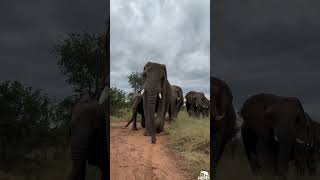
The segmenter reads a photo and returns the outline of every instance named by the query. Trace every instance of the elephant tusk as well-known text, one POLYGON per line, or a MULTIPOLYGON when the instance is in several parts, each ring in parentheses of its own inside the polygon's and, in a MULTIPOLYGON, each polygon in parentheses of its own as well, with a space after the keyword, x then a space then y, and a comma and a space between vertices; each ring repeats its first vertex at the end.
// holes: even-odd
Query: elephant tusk
POLYGON ((161 93, 159 93, 159 98, 162 99, 161 93))
POLYGON ((178 100, 180 100, 179 96, 177 99, 178 100))
POLYGON ((275 141, 279 142, 278 141, 278 140, 277 136, 274 136, 275 141))
POLYGON ((141 93, 139 94, 143 95, 145 91, 145 89, 142 89, 141 93))
POLYGON ((300 144, 304 144, 305 142, 299 138, 296 138, 296 142, 300 144))
POLYGON ((157 117, 157 113, 156 114, 155 112, 154 117, 157 117))

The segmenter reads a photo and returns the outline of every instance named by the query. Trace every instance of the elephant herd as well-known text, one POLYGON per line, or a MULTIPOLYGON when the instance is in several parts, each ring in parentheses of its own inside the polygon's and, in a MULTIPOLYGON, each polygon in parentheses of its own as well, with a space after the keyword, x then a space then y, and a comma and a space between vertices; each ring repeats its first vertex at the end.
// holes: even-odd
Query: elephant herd
POLYGON ((146 136, 151 136, 151 143, 156 143, 156 133, 161 133, 164 129, 164 123, 167 112, 169 117, 169 123, 173 121, 177 118, 179 112, 184 104, 186 104, 187 110, 190 116, 194 116, 199 117, 201 113, 204 116, 208 116, 209 112, 209 100, 205 97, 203 93, 199 92, 192 91, 188 93, 185 98, 187 102, 184 102, 183 92, 181 87, 175 85, 171 85, 168 80, 166 66, 162 64, 147 62, 143 69, 143 89, 138 93, 132 94, 132 107, 131 105, 132 114, 131 118, 128 122, 125 127, 128 127, 131 122, 133 123, 132 129, 137 131, 137 114, 140 114, 142 118, 141 123, 141 127, 145 129, 143 134, 146 136))
MULTIPOLYGON (((259 93, 248 98, 241 107, 239 114, 243 121, 241 128, 241 133, 244 147, 251 171, 254 175, 269 174, 275 175, 283 179, 287 179, 287 173, 291 161, 302 175, 308 172, 309 175, 316 175, 317 165, 320 156, 320 124, 312 120, 309 115, 305 112, 299 99, 294 97, 287 97, 271 94, 259 93)), ((214 146, 213 151, 213 175, 216 175, 216 167, 223 153, 225 146, 231 138, 235 135, 236 119, 236 114, 233 105, 233 98, 232 93, 228 85, 223 81, 212 76, 210 78, 212 88, 211 120, 214 121, 214 131, 215 137, 213 141, 214 146)))

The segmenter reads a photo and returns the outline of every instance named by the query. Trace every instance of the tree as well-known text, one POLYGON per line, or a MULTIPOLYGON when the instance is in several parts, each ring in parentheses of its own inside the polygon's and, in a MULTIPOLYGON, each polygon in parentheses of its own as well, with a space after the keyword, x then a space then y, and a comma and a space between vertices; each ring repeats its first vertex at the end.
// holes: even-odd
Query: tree
POLYGON ((97 97, 103 87, 105 83, 104 81, 106 77, 106 65, 107 55, 106 40, 107 40, 105 32, 96 34, 83 32, 84 33, 76 33, 68 34, 66 38, 60 40, 54 45, 53 52, 55 54, 58 56, 58 60, 57 64, 61 69, 62 73, 67 77, 66 82, 72 85, 73 90, 77 95, 81 96, 87 94, 93 97, 97 97))
POLYGON ((51 116, 53 108, 53 100, 50 99, 47 94, 38 89, 34 89, 31 87, 27 87, 17 81, 12 82, 6 81, 0 84, 0 133, 1 146, 0 167, 2 169, 7 170, 13 167, 18 163, 28 158, 27 155, 37 148, 45 147, 47 142, 50 142, 48 138, 49 137, 50 123, 52 120, 51 116))
POLYGON ((111 87, 113 88, 110 88, 110 101, 111 99, 110 105, 111 105, 110 109, 110 113, 111 115, 115 115, 119 113, 121 109, 127 107, 126 97, 126 93, 122 90, 115 87, 111 87))
POLYGON ((137 92, 142 90, 143 82, 143 78, 142 73, 138 72, 132 72, 131 74, 127 76, 128 78, 128 80, 130 87, 134 89, 134 92, 137 92))

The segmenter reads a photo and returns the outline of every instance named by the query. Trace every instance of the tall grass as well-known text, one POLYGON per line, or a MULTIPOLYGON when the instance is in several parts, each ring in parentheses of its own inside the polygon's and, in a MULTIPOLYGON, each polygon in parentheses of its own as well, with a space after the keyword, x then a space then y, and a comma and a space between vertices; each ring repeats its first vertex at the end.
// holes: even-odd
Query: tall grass
POLYGON ((181 161, 182 165, 191 175, 191 179, 197 179, 201 169, 209 172, 210 168, 210 122, 209 118, 202 118, 198 119, 189 117, 186 111, 181 111, 176 119, 167 131, 166 129, 165 132, 168 136, 169 141, 168 146, 170 149, 174 150, 175 153, 181 157, 181 161))
MULTIPOLYGON (((276 177, 272 176, 254 176, 251 172, 247 158, 245 152, 241 143, 241 141, 236 141, 238 142, 233 142, 228 144, 225 149, 225 151, 219 163, 217 170, 217 175, 216 180, 235 180, 233 179, 240 180, 272 180, 277 179, 276 177)), ((298 175, 292 163, 291 162, 288 174, 288 180, 320 180, 319 169, 318 170, 318 175, 314 177, 306 176, 302 176, 298 175)))

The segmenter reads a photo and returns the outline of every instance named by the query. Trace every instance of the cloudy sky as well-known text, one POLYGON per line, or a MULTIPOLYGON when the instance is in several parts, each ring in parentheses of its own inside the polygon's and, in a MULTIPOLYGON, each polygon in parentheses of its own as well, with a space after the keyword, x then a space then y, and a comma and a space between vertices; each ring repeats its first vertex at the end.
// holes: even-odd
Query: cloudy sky
POLYGON ((211 22, 214 26, 213 33, 213 48, 211 54, 213 60, 211 65, 211 73, 216 76, 226 81, 232 89, 234 97, 234 104, 238 109, 248 97, 256 93, 265 92, 286 96, 294 96, 300 99, 306 111, 315 119, 320 121, 320 23, 320 13, 319 9, 320 1, 306 0, 302 1, 298 0, 249 0, 245 2, 236 0, 216 1, 213 13, 214 17, 211 22))
POLYGON ((0 63, 0 81, 9 80, 17 80, 22 82, 28 86, 32 86, 36 88, 40 88, 47 92, 50 96, 60 98, 71 94, 71 88, 65 83, 65 79, 56 65, 56 58, 50 52, 56 39, 67 33, 78 32, 85 30, 92 32, 100 32, 105 31, 105 22, 107 11, 107 1, 95 0, 71 0, 67 1, 63 0, 45 0, 37 1, 33 0, 24 1, 13 0, 1 2, 0 10, 0 63))
POLYGON ((185 93, 191 90, 202 91, 209 97, 210 51, 210 0, 200 0, 196 1, 192 0, 134 0, 130 1, 124 0, 111 0, 111 7, 110 11, 111 21, 111 38, 110 42, 111 54, 111 64, 110 73, 111 85, 128 92, 132 91, 128 84, 127 75, 133 72, 142 72, 144 66, 149 60, 167 65, 168 81, 181 87, 185 93))

